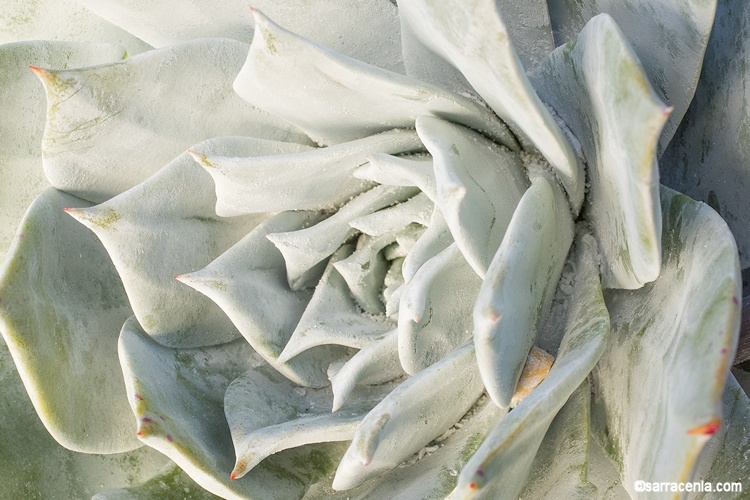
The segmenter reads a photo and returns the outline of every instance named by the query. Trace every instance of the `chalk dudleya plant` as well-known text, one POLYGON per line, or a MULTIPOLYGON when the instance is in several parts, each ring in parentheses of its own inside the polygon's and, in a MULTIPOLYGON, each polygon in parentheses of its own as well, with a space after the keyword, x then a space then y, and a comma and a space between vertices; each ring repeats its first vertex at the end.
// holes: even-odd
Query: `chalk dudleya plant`
POLYGON ((11 498, 183 498, 474 498, 638 497, 635 481, 746 481, 750 478, 749 400, 730 372, 739 331, 742 265, 749 264, 744 188, 748 171, 746 88, 748 78, 750 3, 702 0, 614 1, 436 0, 256 1, 253 10, 241 0, 210 2, 95 0, 29 3, 17 0, 3 8, 2 63, 2 244, 8 248, 0 280, 0 327, 8 348, 2 355, 0 482, 11 498), (659 184, 659 157, 665 179, 713 205, 731 225, 706 205, 659 184))

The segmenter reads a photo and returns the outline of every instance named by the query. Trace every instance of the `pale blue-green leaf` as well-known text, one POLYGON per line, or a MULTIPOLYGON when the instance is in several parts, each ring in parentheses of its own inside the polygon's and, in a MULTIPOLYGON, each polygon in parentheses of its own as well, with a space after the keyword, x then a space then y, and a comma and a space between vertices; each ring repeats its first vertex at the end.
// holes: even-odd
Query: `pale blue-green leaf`
POLYGON ((405 374, 400 364, 398 354, 398 336, 396 330, 392 330, 371 340, 359 351, 341 366, 331 377, 333 397, 332 411, 337 411, 345 404, 357 385, 366 384, 371 385, 389 382, 405 374))
POLYGON ((443 57, 460 70, 471 84, 492 108, 512 129, 524 145, 536 147, 556 170, 576 212, 581 207, 584 191, 584 175, 582 166, 561 129, 535 92, 528 79, 512 45, 506 23, 501 17, 495 0, 477 0, 469 3, 458 0, 415 0, 399 2, 399 12, 403 19, 427 47, 443 57))
POLYGON ((44 130, 46 103, 43 89, 39 81, 30 70, 28 66, 65 68, 107 63, 121 59, 125 56, 124 49, 109 45, 94 45, 70 42, 33 41, 0 45, 0 124, 0 145, 4 154, 0 157, 0 233, 0 263, 4 260, 16 229, 28 206, 49 184, 44 175, 41 158, 41 142, 44 130))
POLYGON ((453 497, 467 498, 480 497, 492 498, 499 487, 508 498, 515 498, 524 486, 540 444, 555 416, 574 392, 583 382, 600 357, 606 345, 609 332, 609 319, 602 295, 596 260, 596 243, 588 233, 579 233, 576 246, 576 264, 578 271, 571 296, 570 311, 565 321, 565 333, 558 352, 558 356, 546 377, 491 433, 463 470, 460 476, 453 497))
POLYGON ((229 426, 224 415, 224 395, 230 383, 253 366, 253 351, 243 338, 226 344, 196 349, 171 349, 156 343, 139 326, 132 316, 124 325, 119 342, 120 359, 133 412, 138 420, 139 437, 145 443, 169 457, 203 488, 221 497, 234 499, 301 498, 310 485, 328 475, 345 451, 340 444, 307 446, 279 453, 264 461, 241 479, 229 480, 235 458, 229 426))
POLYGON ((106 252, 94 235, 64 214, 63 207, 72 204, 89 205, 84 201, 48 187, 31 205, 18 230, 17 237, 0 276, 0 328, 39 416, 50 433, 60 444, 71 450, 90 453, 116 453, 138 448, 133 422, 129 417, 122 376, 117 367, 117 340, 122 323, 132 314, 120 280, 106 252))
POLYGON ((391 232, 375 237, 363 234, 358 237, 355 250, 352 254, 333 263, 335 268, 347 284, 350 292, 358 307, 366 314, 381 315, 385 312, 385 306, 382 299, 382 294, 385 276, 389 268, 389 264, 384 255, 383 249, 395 242, 395 233, 391 232))
MULTIPOLYGON (((700 457, 694 478, 697 481, 704 481, 716 485, 720 483, 741 483, 742 491, 747 491, 750 486, 750 400, 734 376, 730 374, 727 381, 722 400, 722 427, 707 443, 700 457)), ((696 499, 711 498, 710 494, 696 494, 689 497, 696 499)), ((741 492, 734 492, 733 498, 742 498, 741 492)))
POLYGON ((284 363, 306 350, 317 346, 334 344, 361 349, 370 340, 384 334, 395 326, 383 316, 363 314, 344 279, 334 265, 338 261, 346 258, 354 252, 354 244, 347 244, 340 247, 333 255, 317 285, 314 292, 291 337, 283 351, 279 356, 277 363, 284 363))
MULTIPOLYGON (((93 231, 103 243, 120 275, 135 315, 144 329, 162 344, 177 347, 194 347, 221 343, 238 337, 239 333, 219 307, 208 298, 174 279, 176 275, 200 270, 241 239, 263 219, 258 215, 230 218, 219 218, 214 211, 216 199, 210 177, 186 151, 141 184, 102 204, 90 208, 69 210, 70 214, 93 231)), ((227 152, 244 154, 263 153, 276 148, 278 143, 235 137, 211 139, 198 146, 227 152)))
POLYGON ((397 9, 387 0, 341 0, 335 3, 324 0, 255 0, 251 3, 241 0, 224 0, 219 6, 204 2, 161 1, 144 3, 137 0, 78 0, 95 13, 158 47, 198 38, 226 37, 251 43, 253 31, 250 6, 261 9, 287 29, 347 55, 395 71, 402 71, 397 9))
POLYGON ((424 114, 436 115, 474 128, 511 147, 515 147, 515 141, 505 125, 487 108, 477 101, 442 88, 372 66, 333 52, 283 29, 256 10, 256 30, 247 60, 234 84, 237 93, 251 103, 298 126, 319 143, 330 144, 366 137, 375 133, 399 127, 407 128, 412 127, 417 116, 424 114), (301 83, 298 75, 304 75, 301 83))
POLYGON ((718 1, 713 31, 706 51, 703 71, 692 102, 679 129, 660 162, 661 183, 708 204, 718 212, 730 227, 739 247, 741 267, 750 267, 750 224, 746 223, 750 213, 750 199, 746 194, 750 188, 750 96, 750 37, 746 36, 750 28, 750 3, 740 0, 718 1))
POLYGON ((292 125, 249 105, 233 92, 230 80, 239 72, 248 49, 247 45, 233 40, 208 39, 182 43, 168 48, 152 51, 113 64, 77 70, 38 70, 48 96, 47 118, 42 147, 45 173, 54 187, 94 202, 101 202, 138 184, 194 143, 217 136, 242 135, 283 141, 306 142, 307 138, 292 125))
POLYGON ((359 217, 350 222, 350 226, 370 236, 380 236, 401 230, 414 223, 424 226, 429 226, 431 216, 434 209, 434 205, 430 198, 422 192, 402 203, 382 209, 376 212, 359 217))
POLYGON ((662 127, 670 112, 655 94, 636 56, 621 32, 609 16, 602 14, 590 20, 576 40, 557 49, 538 69, 531 79, 541 96, 559 112, 580 142, 587 161, 589 190, 586 201, 586 218, 591 224, 602 254, 603 287, 638 289, 659 276, 661 252, 660 244, 661 218, 658 197, 658 168, 656 160, 656 147, 662 127))
MULTIPOLYGON (((106 43, 119 45, 132 55, 151 49, 149 45, 131 34, 99 17, 84 7, 76 0, 5 0, 0 11, 0 44, 23 41, 55 40, 68 42, 97 43, 106 43)), ((63 67, 75 67, 79 65, 74 63, 63 67)), ((94 62, 83 62, 88 65, 94 62)))
POLYGON ((375 153, 402 153, 418 151, 423 148, 414 131, 395 130, 358 140, 321 149, 307 148, 276 156, 243 158, 196 154, 196 158, 214 178, 218 200, 216 210, 218 215, 227 216, 261 212, 278 212, 286 210, 327 209, 338 206, 371 187, 372 183, 353 177, 351 172, 367 162, 366 156, 375 153))
POLYGON ((531 71, 555 49, 552 26, 546 0, 497 0, 499 9, 504 19, 510 20, 507 26, 511 41, 520 61, 527 72, 531 71))
POLYGON ((437 187, 437 202, 456 243, 468 262, 480 278, 484 279, 488 266, 500 245, 515 208, 529 185, 524 166, 518 155, 461 126, 432 117, 422 116, 417 119, 416 125, 418 134, 433 157, 434 174, 437 187))
POLYGON ((361 179, 370 180, 381 184, 399 186, 416 186, 433 201, 437 199, 432 161, 430 155, 395 156, 384 154, 374 154, 367 157, 368 162, 353 172, 353 176, 361 179))
POLYGON ((553 500, 561 498, 584 499, 599 497, 596 487, 586 478, 590 460, 589 447, 590 435, 589 431, 590 391, 589 381, 585 379, 568 400, 555 417, 546 433, 532 464, 526 484, 519 497, 539 500, 548 499, 553 500))
POLYGON ((440 209, 437 205, 433 211, 430 222, 426 230, 417 240, 405 258, 402 268, 402 272, 405 282, 408 283, 415 275, 420 268, 429 260, 437 255, 455 242, 440 209))
POLYGON ((399 357, 403 368, 408 374, 414 374, 426 368, 444 357, 471 337, 471 317, 473 305, 482 282, 464 258, 456 244, 452 243, 447 248, 428 260, 406 284, 400 298, 398 314, 399 357))
POLYGON ((564 195, 544 176, 537 176, 523 196, 511 220, 504 238, 489 267, 473 308, 474 334, 480 371, 489 395, 498 406, 505 408, 509 406, 528 354, 535 341, 552 301, 574 234, 573 223, 564 195))
MULTIPOLYGON (((135 486, 113 489, 102 491, 93 496, 91 500, 183 500, 187 499, 194 500, 215 500, 219 498, 199 486, 176 465, 171 464, 164 471, 144 482, 135 486)), ((143 448, 151 450, 149 447, 143 448)), ((159 452, 152 451, 155 454, 159 452)))
POLYGON ((405 200, 417 194, 418 190, 412 187, 393 187, 384 185, 375 187, 353 198, 330 217, 310 227, 296 231, 272 233, 267 237, 279 248, 285 259, 289 283, 293 290, 307 286, 306 274, 330 256, 346 241, 358 232, 349 225, 352 220, 405 200))
POLYGON ((300 355, 284 363, 277 363, 278 358, 290 338, 312 295, 312 290, 293 291, 288 286, 283 258, 280 252, 265 236, 270 232, 294 230, 319 220, 319 214, 307 212, 283 212, 262 223, 239 242, 213 261, 204 269, 180 276, 179 280, 209 297, 218 304, 258 354, 287 378, 299 385, 319 387, 329 385, 326 373, 329 364, 344 355, 340 348, 319 348, 300 355))
MULTIPOLYGON (((400 294, 402 293, 405 283, 403 275, 403 263, 406 256, 396 256, 391 260, 389 268, 384 279, 384 287, 382 293, 382 299, 385 304, 385 313, 387 317, 397 319, 397 315, 400 299, 400 294)), ((402 248, 399 244, 397 248, 402 248)))
MULTIPOLYGON (((633 47, 658 97, 674 109, 664 127, 658 146, 659 154, 666 148, 685 114, 696 90, 717 5, 717 0, 630 0, 626 1, 616 0, 547 0, 556 46, 575 40, 579 33, 590 19, 601 13, 610 14, 633 47)), ((720 30, 730 36, 732 32, 721 26, 720 30)), ((727 53, 732 58, 736 57, 735 49, 727 53)), ((722 77, 717 76, 716 82, 722 82, 722 77)), ((737 5, 745 4, 740 0, 737 5)))
POLYGON ((736 247, 729 229, 716 213, 707 206, 663 187, 661 197, 663 221, 662 246, 664 254, 659 280, 636 291, 610 290, 604 295, 611 315, 612 335, 606 350, 593 372, 592 428, 597 438, 618 466, 624 486, 633 496, 635 480, 681 482, 689 481, 702 448, 721 423, 721 398, 735 349, 740 316, 739 298, 741 280, 736 247))
POLYGON ((362 421, 347 452, 339 464, 333 484, 335 490, 344 490, 356 487, 368 479, 395 467, 441 435, 462 417, 474 404, 483 392, 482 382, 476 367, 473 343, 468 343, 423 371, 407 379, 380 402, 362 421))
POLYGON ((368 412, 383 398, 388 388, 382 387, 359 394, 355 400, 338 411, 331 411, 332 394, 330 389, 304 389, 295 386, 277 373, 259 368, 247 372, 234 381, 228 388, 224 400, 225 412, 232 436, 236 457, 236 463, 231 475, 232 479, 239 479, 269 456, 284 450, 311 444, 339 441, 351 441, 359 424, 368 412))

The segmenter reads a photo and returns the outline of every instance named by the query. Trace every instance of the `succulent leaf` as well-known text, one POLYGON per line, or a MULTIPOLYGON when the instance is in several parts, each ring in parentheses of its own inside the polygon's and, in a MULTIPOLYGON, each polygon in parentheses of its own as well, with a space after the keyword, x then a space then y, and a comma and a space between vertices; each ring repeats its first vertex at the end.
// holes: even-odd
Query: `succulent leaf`
MULTIPOLYGON (((696 90, 717 6, 726 3, 713 0, 626 0, 547 0, 556 45, 561 45, 574 40, 587 22, 598 14, 605 13, 612 17, 632 46, 656 94, 673 109, 665 124, 658 146, 658 155, 665 150, 687 110, 696 90)), ((736 33, 728 30, 721 29, 724 33, 736 33)), ((733 50, 731 56, 736 57, 733 50)), ((716 81, 721 82, 721 76, 716 81)))
MULTIPOLYGON (((223 219, 215 215, 216 196, 208 174, 185 152, 143 183, 104 203, 90 208, 69 210, 70 214, 93 231, 103 243, 120 275, 135 315, 144 329, 158 341, 166 345, 178 347, 194 347, 225 342, 238 337, 239 332, 217 305, 203 295, 175 280, 174 276, 200 270, 241 239, 264 218, 257 215, 223 219)), ((242 154, 265 153, 276 144, 249 138, 216 138, 195 146, 242 154)))
POLYGON ((251 103, 298 126, 320 144, 333 144, 361 138, 389 129, 412 127, 417 116, 425 114, 440 116, 465 125, 484 133, 512 149, 517 149, 515 140, 503 123, 499 121, 489 109, 471 99, 445 89, 378 68, 338 54, 283 29, 255 9, 256 30, 247 60, 233 85, 238 94, 251 103), (295 76, 301 72, 305 73, 305 83, 301 88, 295 76), (331 106, 331 96, 335 96, 335 106, 331 106))
POLYGON ((405 157, 376 153, 367 158, 368 162, 353 172, 353 177, 373 181, 384 185, 401 186, 416 186, 434 202, 437 198, 432 160, 428 155, 421 156, 405 157))
POLYGON ((6 253, 11 244, 17 227, 30 204, 49 184, 44 175, 41 163, 41 142, 44 130, 46 104, 41 85, 28 66, 65 68, 112 62, 121 59, 125 54, 124 50, 113 45, 44 41, 31 41, 0 45, 0 60, 2 64, 0 75, 0 138, 3 154, 0 158, 0 201, 2 208, 0 212, 0 263, 5 260, 6 253))
POLYGON ((289 153, 245 158, 197 155, 197 159, 211 175, 216 185, 217 199, 217 215, 228 216, 262 212, 278 212, 288 210, 329 209, 340 205, 374 185, 351 176, 352 171, 364 164, 366 155, 378 153, 391 153, 395 154, 421 151, 423 147, 414 131, 394 130, 369 137, 325 148, 313 149, 301 147, 296 151, 288 145, 289 153))
POLYGON ((529 72, 545 59, 550 52, 555 48, 552 26, 546 2, 538 2, 523 0, 498 0, 498 8, 504 19, 514 20, 506 25, 512 44, 523 67, 529 72))
POLYGON ((285 498, 301 498, 309 485, 326 476, 344 451, 340 445, 319 444, 281 452, 265 460, 242 478, 232 481, 229 474, 233 468, 235 459, 229 426, 224 415, 224 395, 231 382, 254 366, 253 351, 243 339, 226 344, 196 349, 172 349, 158 344, 141 329, 132 316, 124 325, 119 342, 120 359, 133 412, 138 420, 139 437, 145 443, 171 458, 194 480, 208 491, 225 498, 241 498, 260 499, 278 496, 285 498))
POLYGON ((308 139, 293 126, 247 104, 233 92, 230 82, 242 65, 248 45, 231 40, 209 39, 188 42, 139 55, 114 64, 76 70, 41 70, 37 73, 44 84, 48 96, 47 119, 42 147, 45 172, 53 186, 90 201, 102 202, 140 183, 190 146, 212 137, 238 135, 305 143, 308 139))
POLYGON ((473 307, 474 339, 477 345, 477 359, 480 371, 489 395, 499 407, 508 408, 520 377, 528 354, 535 341, 551 303, 573 236, 573 224, 566 200, 545 176, 537 176, 523 196, 514 213, 502 243, 494 256, 473 307))
POLYGON ((45 427, 59 443, 71 450, 89 453, 116 453, 132 450, 140 446, 135 438, 120 371, 111 368, 118 365, 117 340, 122 323, 132 314, 122 284, 104 249, 94 235, 65 215, 63 208, 69 204, 88 204, 84 201, 49 187, 32 203, 18 230, 16 240, 0 276, 0 329, 31 399, 45 427))
POLYGON ((192 500, 214 500, 220 498, 205 490, 193 481, 177 466, 172 464, 159 474, 140 484, 134 486, 101 491, 92 497, 92 500, 161 500, 169 498, 176 493, 192 500))
POLYGON ((633 495, 634 480, 686 482, 690 480, 701 449, 721 425, 721 399, 734 352, 739 324, 740 277, 735 244, 727 227, 712 209, 663 187, 661 197, 663 221, 662 247, 664 252, 660 277, 657 281, 636 291, 610 290, 604 296, 611 315, 612 338, 593 373, 594 389, 592 423, 594 434, 619 467, 625 488, 633 495), (661 396, 653 397, 657 387, 661 396))
POLYGON ((454 493, 455 497, 468 498, 479 496, 492 497, 499 487, 504 494, 514 499, 523 488, 535 456, 544 436, 556 415, 570 397, 586 378, 604 350, 609 334, 609 320, 603 299, 595 260, 596 244, 590 235, 580 232, 576 244, 576 263, 578 271, 571 298, 570 312, 565 323, 565 332, 556 360, 543 382, 505 418, 490 434, 462 471, 454 493))
POLYGON ((582 166, 562 131, 533 89, 511 43, 507 27, 494 0, 479 0, 467 3, 460 0, 417 0, 399 2, 400 14, 417 36, 427 47, 447 60, 461 72, 480 95, 521 140, 522 145, 536 147, 557 171, 576 213, 580 207, 583 199, 584 183, 582 166))
POLYGON ((669 112, 654 93, 636 57, 622 33, 609 16, 602 14, 589 21, 576 40, 556 49, 531 78, 540 93, 566 121, 580 142, 587 160, 589 189, 586 204, 586 219, 590 222, 602 253, 603 287, 636 289, 658 277, 660 268, 660 207, 658 199, 658 170, 656 162, 656 146, 660 132, 669 112))

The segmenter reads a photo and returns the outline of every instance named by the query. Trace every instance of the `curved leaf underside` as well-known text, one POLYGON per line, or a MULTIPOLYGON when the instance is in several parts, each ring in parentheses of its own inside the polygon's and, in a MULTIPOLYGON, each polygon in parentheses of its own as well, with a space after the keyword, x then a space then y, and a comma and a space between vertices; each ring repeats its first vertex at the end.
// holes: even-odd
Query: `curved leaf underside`
POLYGON ((513 149, 517 148, 515 140, 506 127, 489 109, 471 99, 436 86, 383 70, 327 50, 280 27, 256 10, 256 31, 245 65, 235 81, 234 87, 238 94, 251 103, 298 126, 321 144, 333 144, 365 137, 388 129, 412 127, 418 115, 428 114, 439 116, 470 127, 513 149), (300 86, 297 77, 304 74, 304 83, 300 86))
POLYGON ((608 15, 599 15, 589 22, 575 41, 558 48, 540 66, 531 79, 542 96, 559 112, 578 139, 587 159, 589 191, 585 204, 585 217, 591 224, 602 253, 603 283, 604 288, 637 288, 659 277, 661 250, 660 246, 661 220, 658 198, 658 169, 656 161, 656 148, 659 135, 669 112, 652 90, 639 62, 623 35, 608 15))
POLYGON ((292 125, 249 105, 233 92, 231 82, 241 68, 249 46, 232 40, 209 39, 182 43, 168 48, 156 50, 113 64, 77 70, 39 70, 38 74, 45 86, 48 98, 47 119, 43 142, 44 172, 55 187, 90 201, 101 202, 137 185, 187 148, 203 140, 219 136, 241 135, 270 139, 305 143, 309 140, 292 125))
POLYGON ((508 31, 494 0, 480 0, 468 3, 458 0, 415 0, 399 2, 399 13, 424 45, 447 60, 463 74, 469 82, 496 113, 521 139, 522 144, 538 149, 555 169, 570 199, 573 209, 577 214, 584 197, 584 178, 582 166, 562 131, 533 89, 511 43, 508 31))
POLYGON ((46 103, 42 86, 28 66, 66 68, 108 63, 120 60, 125 56, 124 49, 111 45, 96 45, 71 42, 32 41, 0 45, 1 70, 0 75, 0 143, 3 153, 0 157, 0 244, 0 263, 5 260, 6 253, 11 244, 16 229, 28 206, 49 184, 43 172, 41 156, 41 142, 44 130, 46 103))
MULTIPOLYGON (((658 154, 665 150, 686 113, 696 90, 717 6, 717 0, 661 0, 657 2, 649 0, 589 0, 582 2, 575 0, 547 0, 556 45, 561 45, 575 39, 588 21, 600 13, 606 13, 612 17, 632 46, 657 95, 674 109, 664 126, 658 146, 658 154)), ((716 83, 724 79, 714 71, 709 71, 710 75, 717 75, 716 83)), ((741 33, 720 28, 723 33, 741 33)), ((730 51, 731 57, 736 57, 735 50, 730 51)))
MULTIPOLYGON (((145 330, 165 346, 194 347, 225 342, 240 336, 235 327, 217 305, 205 296, 174 280, 174 276, 202 269, 253 229, 263 218, 257 215, 223 219, 216 216, 214 210, 216 199, 210 177, 187 153, 183 153, 146 181, 107 202, 91 208, 68 210, 70 214, 93 231, 103 243, 120 275, 135 315, 145 330)), ((280 148, 284 144, 248 138, 213 138, 196 147, 239 154, 267 154, 280 148)))
POLYGON ((221 345, 198 349, 170 349, 157 343, 141 330, 132 316, 124 326, 120 336, 119 349, 129 400, 138 422, 138 435, 143 442, 168 456, 204 489, 226 498, 264 499, 273 497, 301 498, 309 486, 332 471, 345 449, 338 443, 306 446, 278 453, 264 461, 240 479, 230 480, 235 458, 229 426, 224 415, 224 398, 226 390, 232 381, 253 367, 254 359, 252 350, 244 339, 221 345))
POLYGON ((664 230, 662 235, 663 263, 659 280, 636 291, 609 290, 605 295, 613 330, 612 339, 593 373, 594 389, 592 421, 596 437, 619 467, 625 488, 632 496, 634 480, 682 482, 690 480, 701 448, 721 425, 721 399, 736 345, 740 314, 739 302, 741 281, 735 244, 729 230, 716 213, 706 206, 663 187, 661 197, 664 230))
POLYGON ((94 235, 64 214, 63 209, 68 204, 88 204, 82 200, 50 188, 34 201, 20 226, 16 241, 0 277, 0 328, 38 414, 52 436, 63 446, 76 451, 91 453, 113 453, 131 450, 139 446, 132 421, 128 416, 127 402, 117 358, 117 340, 122 323, 132 314, 122 285, 104 249, 94 235))
POLYGON ((129 487, 103 490, 94 495, 90 500, 160 500, 167 499, 176 494, 192 500, 216 500, 220 498, 205 490, 195 483, 178 466, 171 464, 158 474, 143 483, 129 487))

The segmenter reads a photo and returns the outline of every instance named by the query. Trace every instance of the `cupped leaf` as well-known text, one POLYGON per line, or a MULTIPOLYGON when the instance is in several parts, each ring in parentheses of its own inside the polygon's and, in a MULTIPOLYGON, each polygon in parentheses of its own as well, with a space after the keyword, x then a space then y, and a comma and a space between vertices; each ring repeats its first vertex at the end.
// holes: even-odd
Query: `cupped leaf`
POLYGON ((376 153, 367 158, 368 162, 353 172, 353 176, 362 179, 370 180, 381 184, 397 186, 416 186, 433 201, 437 199, 433 167, 431 158, 427 155, 415 155, 402 157, 376 153))
POLYGON ((515 141, 503 123, 498 120, 491 111, 468 97, 351 59, 321 47, 278 26, 255 9, 256 30, 247 60, 234 85, 236 92, 249 102, 298 126, 318 142, 325 144, 337 143, 360 138, 397 127, 412 127, 417 116, 424 114, 432 114, 469 126, 512 148, 516 147, 515 141), (304 84, 300 86, 297 77, 304 74, 304 84))
POLYGON ((447 60, 460 71, 498 115, 521 139, 522 144, 531 145, 540 151, 555 169, 569 196, 573 209, 577 212, 582 203, 584 191, 584 176, 581 164, 560 127, 534 91, 514 50, 509 33, 495 0, 479 0, 467 3, 460 0, 418 0, 399 2, 400 14, 424 45, 447 60))
POLYGON ((505 408, 509 406, 526 359, 550 307, 573 237, 573 222, 564 196, 544 175, 535 178, 518 205, 502 242, 490 265, 473 308, 474 332, 479 368, 489 395, 498 406, 505 408))
POLYGON ((636 291, 609 290, 604 296, 610 313, 613 334, 609 344, 593 373, 594 390, 592 424, 596 437, 618 466, 625 487, 632 496, 635 480, 681 482, 690 481, 700 451, 708 440, 721 426, 721 398, 735 349, 740 316, 739 302, 741 281, 736 247, 729 229, 713 210, 684 196, 662 187, 661 199, 664 231, 662 235, 663 261, 659 280, 636 291))
POLYGON ((363 314, 344 279, 334 265, 351 255, 354 250, 354 244, 347 244, 340 247, 332 256, 309 302, 284 350, 279 356, 278 362, 282 363, 311 348, 323 345, 341 345, 360 349, 370 340, 384 334, 393 328, 393 324, 383 316, 363 314))
MULTIPOLYGON (((7 0, 3 5, 0 21, 0 44, 24 41, 52 40, 64 42, 116 44, 124 48, 130 54, 136 54, 151 49, 149 45, 130 33, 99 17, 87 9, 78 0, 36 0, 32 2, 25 0, 7 0)), ((79 64, 70 64, 63 67, 75 67, 79 64)), ((82 64, 96 64, 92 61, 82 64)))
POLYGON ((483 392, 482 382, 477 370, 473 343, 468 343, 425 370, 408 379, 396 388, 368 413, 360 425, 349 448, 338 467, 333 484, 333 489, 342 490, 353 488, 382 472, 394 468, 444 432, 462 417, 474 404, 483 392))
POLYGON ((132 313, 120 280, 104 249, 94 235, 64 214, 65 205, 88 205, 85 201, 49 188, 33 202, 19 228, 16 241, 0 277, 0 328, 33 403, 43 423, 58 442, 71 450, 90 453, 115 453, 138 448, 133 421, 127 415, 128 410, 122 375, 117 368, 117 340, 121 326, 132 313))
POLYGON ((371 187, 372 183, 353 177, 352 172, 365 163, 367 155, 377 153, 407 153, 421 150, 422 146, 414 131, 395 130, 358 140, 325 148, 312 149, 301 146, 299 150, 273 156, 241 158, 210 155, 196 155, 196 159, 211 175, 215 182, 218 201, 216 211, 221 217, 260 212, 278 212, 287 210, 328 209, 338 206, 371 187))
POLYGON ((101 202, 138 184, 194 143, 213 137, 227 135, 244 135, 275 140, 306 142, 306 137, 291 125, 249 105, 233 92, 230 81, 240 69, 248 48, 246 44, 230 40, 209 39, 189 42, 150 52, 113 64, 76 70, 37 70, 45 87, 48 99, 47 118, 43 142, 44 172, 55 187, 93 202, 101 202))
POLYGON ((416 241, 410 251, 405 257, 402 267, 402 273, 406 284, 415 276, 417 272, 424 264, 454 243, 454 240, 440 208, 436 206, 434 208, 430 222, 427 228, 416 241))
POLYGON ((658 167, 656 161, 656 151, 659 135, 670 111, 655 94, 635 54, 612 18, 603 13, 589 21, 576 40, 555 50, 531 78, 540 94, 559 112, 578 139, 587 159, 589 191, 586 202, 586 218, 591 224, 602 253, 603 287, 637 289, 658 277, 660 268, 661 217, 658 196, 658 167))
POLYGON ((389 233, 394 233, 404 229, 413 223, 425 226, 429 225, 431 216, 435 206, 428 196, 423 193, 419 193, 406 201, 357 218, 349 222, 352 227, 370 236, 382 236, 389 233))
POLYGON ((28 66, 65 68, 112 62, 122 59, 125 55, 124 49, 111 45, 97 45, 69 42, 34 41, 0 45, 0 58, 2 65, 0 76, 0 146, 4 154, 0 157, 0 207, 0 262, 4 261, 16 229, 29 205, 49 184, 44 175, 41 158, 41 142, 44 130, 46 104, 43 88, 28 66))
MULTIPOLYGON (((462 471, 453 497, 468 498, 483 496, 493 499, 501 490, 503 497, 516 498, 523 488, 540 445, 555 416, 584 381, 604 351, 609 333, 609 319, 602 295, 596 260, 596 243, 588 233, 579 233, 576 246, 576 266, 578 271, 570 299, 569 312, 563 323, 564 335, 555 362, 546 377, 490 434, 462 471)), ((579 475, 581 471, 580 463, 574 467, 579 475)), ((585 385, 581 391, 589 392, 585 385)))
POLYGON ((328 474, 343 453, 341 445, 313 445, 279 453, 265 460, 241 479, 229 480, 235 458, 229 426, 224 415, 224 398, 226 390, 232 381, 252 367, 254 361, 252 349, 243 339, 221 345, 195 349, 171 349, 156 343, 141 328, 132 316, 124 325, 119 342, 120 359, 133 412, 138 420, 138 435, 143 442, 168 456, 204 489, 226 498, 301 498, 310 485, 328 474))
MULTIPOLYGON (((286 0, 282 2, 271 0, 253 0, 252 5, 266 12, 283 26, 292 31, 350 56, 397 72, 402 69, 397 11, 388 0, 344 0, 333 4, 325 0, 286 0), (328 30, 319 28, 328 25, 328 30)), ((158 47, 198 38, 226 37, 250 43, 253 32, 249 4, 243 0, 225 0, 218 9, 210 4, 171 1, 142 3, 135 0, 78 0, 95 13, 158 47)))
MULTIPOLYGON (((556 46, 575 40, 579 33, 590 19, 602 13, 610 14, 633 47, 658 97, 674 109, 664 126, 658 146, 660 154, 666 148, 687 111, 696 90, 717 6, 726 4, 715 0, 630 0, 626 2, 618 0, 547 0, 556 46)), ((721 27, 722 34, 741 33, 721 27)), ((723 78, 709 70, 708 75, 717 75, 716 82, 722 82, 723 78)), ((733 48, 727 55, 737 56, 733 48)))
POLYGON ((423 116, 418 118, 416 125, 418 134, 432 155, 437 189, 437 203, 460 250, 468 262, 480 278, 484 278, 489 264, 501 243, 516 206, 529 185, 523 164, 518 155, 463 127, 432 117, 423 116))
POLYGON ((404 370, 410 374, 414 374, 438 361, 471 337, 471 313, 481 281, 468 264, 454 242, 447 248, 428 260, 405 285, 400 298, 398 314, 399 357, 404 370))
POLYGON ((361 395, 343 409, 331 412, 331 389, 303 389, 296 387, 277 373, 256 369, 247 372, 232 382, 225 394, 225 412, 231 432, 237 459, 231 475, 232 480, 241 478, 269 456, 284 450, 300 447, 309 444, 352 440, 359 424, 365 416, 382 398, 388 388, 380 388, 361 395))
POLYGON ((326 371, 330 363, 341 357, 343 353, 341 349, 318 348, 282 363, 276 363, 297 325, 312 295, 310 290, 293 291, 289 288, 283 257, 276 247, 266 237, 267 233, 294 230, 320 219, 318 214, 309 212, 284 212, 269 219, 261 224, 205 268, 192 273, 182 275, 177 279, 209 297, 219 305, 257 353, 286 377, 295 383, 306 386, 320 387, 328 384, 326 371))
POLYGON ((750 28, 750 3, 739 0, 718 1, 714 25, 706 52, 703 70, 692 102, 679 129, 660 162, 661 183, 708 204, 721 215, 730 227, 739 247, 741 268, 750 267, 750 226, 746 222, 750 214, 750 199, 746 195, 750 187, 750 149, 746 146, 750 140, 750 88, 747 84, 750 79, 750 38, 746 34, 750 28))
POLYGON ((350 226, 350 222, 364 215, 368 215, 381 209, 406 200, 418 193, 417 189, 413 187, 377 186, 353 198, 330 217, 310 227, 296 231, 272 233, 267 236, 279 249, 284 256, 289 282, 294 290, 308 285, 305 279, 309 272, 330 256, 346 241, 358 232, 350 226))
MULTIPOLYGON (((135 315, 145 330, 165 346, 194 347, 225 342, 238 337, 239 332, 217 305, 208 298, 174 279, 175 275, 193 272, 203 268, 242 238, 261 221, 262 217, 257 215, 231 218, 219 218, 214 211, 216 199, 210 177, 187 153, 183 153, 143 183, 100 205, 83 209, 71 208, 68 212, 96 234, 105 246, 121 277, 135 315)), ((279 143, 237 137, 212 139, 197 146, 238 154, 265 154, 280 147, 279 143)))

